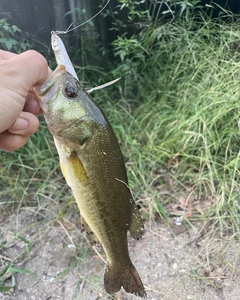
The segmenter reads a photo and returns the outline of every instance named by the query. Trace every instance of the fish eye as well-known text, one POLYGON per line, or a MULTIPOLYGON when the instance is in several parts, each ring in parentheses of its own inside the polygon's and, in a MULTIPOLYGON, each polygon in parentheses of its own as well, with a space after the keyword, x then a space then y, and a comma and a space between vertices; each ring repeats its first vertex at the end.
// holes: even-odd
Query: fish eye
POLYGON ((76 98, 78 94, 77 91, 78 91, 76 87, 74 86, 68 85, 70 86, 66 86, 65 89, 65 95, 70 98, 76 98))

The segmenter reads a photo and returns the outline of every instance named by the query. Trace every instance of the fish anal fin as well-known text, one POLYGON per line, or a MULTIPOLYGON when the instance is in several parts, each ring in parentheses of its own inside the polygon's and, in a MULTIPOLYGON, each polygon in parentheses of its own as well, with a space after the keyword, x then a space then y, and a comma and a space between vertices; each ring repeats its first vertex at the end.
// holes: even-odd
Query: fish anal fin
POLYGON ((138 239, 142 238, 142 236, 144 232, 144 227, 143 222, 142 220, 137 206, 133 199, 131 199, 130 202, 132 206, 131 219, 131 221, 129 225, 129 230, 131 234, 134 239, 138 239))
POLYGON ((124 268, 120 268, 113 266, 108 263, 107 263, 104 275, 104 285, 106 290, 108 294, 113 294, 117 292, 123 287, 126 292, 134 294, 140 297, 145 298, 147 297, 147 295, 140 277, 132 263, 128 266, 124 268))
POLYGON ((81 217, 82 229, 83 234, 84 232, 85 237, 90 245, 93 246, 95 246, 99 244, 99 240, 98 239, 92 230, 87 223, 83 217, 81 217))

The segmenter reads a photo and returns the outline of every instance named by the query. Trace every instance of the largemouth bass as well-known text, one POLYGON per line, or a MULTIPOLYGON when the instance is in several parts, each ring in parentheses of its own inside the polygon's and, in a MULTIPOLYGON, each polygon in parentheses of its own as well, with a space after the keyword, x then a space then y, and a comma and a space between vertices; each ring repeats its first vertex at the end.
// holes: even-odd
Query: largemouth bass
POLYGON ((129 188, 127 176, 122 154, 115 135, 109 122, 99 106, 94 101, 77 80, 76 73, 71 72, 71 67, 67 71, 63 61, 59 59, 59 53, 54 51, 59 65, 48 80, 41 88, 39 92, 41 106, 49 129, 53 136, 60 160, 61 170, 68 184, 71 188, 81 213, 90 241, 99 240, 107 256, 107 261, 104 276, 104 283, 106 291, 110 294, 118 292, 122 287, 128 292, 141 297, 146 297, 146 293, 140 277, 130 259, 128 251, 127 232, 129 231, 135 239, 141 238, 143 233, 143 224, 139 212, 129 188))

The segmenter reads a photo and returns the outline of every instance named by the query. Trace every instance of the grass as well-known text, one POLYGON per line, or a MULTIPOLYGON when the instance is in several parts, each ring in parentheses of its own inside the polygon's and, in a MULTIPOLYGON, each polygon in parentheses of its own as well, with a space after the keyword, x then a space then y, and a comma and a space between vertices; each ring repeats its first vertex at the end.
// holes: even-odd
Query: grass
MULTIPOLYGON (((210 236, 217 233, 230 237, 223 249, 233 240, 239 239, 239 213, 240 209, 239 196, 240 186, 239 181, 240 159, 239 144, 240 140, 239 131, 240 112, 239 107, 239 89, 240 75, 239 68, 240 50, 239 46, 240 36, 239 24, 215 22, 210 20, 199 22, 190 19, 185 23, 180 19, 176 22, 147 28, 141 32, 137 40, 141 47, 134 48, 136 44, 121 40, 115 43, 115 53, 119 53, 120 64, 100 81, 109 76, 111 80, 119 75, 123 77, 119 84, 94 93, 94 98, 102 107, 111 122, 121 146, 124 155, 129 176, 129 184, 138 202, 142 208, 142 213, 146 221, 153 222, 158 216, 168 223, 174 212, 174 206, 179 205, 181 196, 191 205, 191 214, 183 220, 187 226, 193 227, 201 221, 201 227, 208 231, 210 236), (124 58, 119 52, 120 46, 129 47, 124 58)), ((0 209, 4 216, 28 207, 41 208, 47 199, 54 204, 56 217, 51 220, 71 219, 75 207, 69 190, 61 175, 56 151, 50 134, 42 121, 39 131, 29 139, 29 143, 23 148, 12 153, 0 152, 1 163, 0 170, 0 209)), ((99 79, 93 75, 92 80, 98 85, 99 79)))
MULTIPOLYGON (((149 53, 142 71, 140 64, 132 68, 131 72, 137 75, 136 81, 133 80, 130 84, 135 92, 135 99, 127 99, 122 95, 122 100, 117 103, 112 100, 106 107, 123 148, 125 154, 129 159, 128 166, 131 187, 146 199, 152 198, 154 191, 155 179, 160 184, 164 184, 171 179, 175 182, 171 189, 175 194, 181 191, 186 194, 194 193, 199 202, 212 202, 208 210, 203 210, 200 217, 204 219, 210 219, 222 228, 231 223, 233 231, 238 230, 239 224, 239 203, 238 199, 239 187, 238 179, 240 162, 239 157, 239 119, 240 115, 239 106, 239 52, 237 47, 240 36, 237 24, 222 24, 209 21, 197 27, 195 23, 185 24, 170 24, 158 27, 151 31, 151 39, 155 42, 149 47, 146 43, 146 35, 142 41, 144 49, 149 53)), ((154 197, 156 202, 161 200, 157 193, 154 197)))

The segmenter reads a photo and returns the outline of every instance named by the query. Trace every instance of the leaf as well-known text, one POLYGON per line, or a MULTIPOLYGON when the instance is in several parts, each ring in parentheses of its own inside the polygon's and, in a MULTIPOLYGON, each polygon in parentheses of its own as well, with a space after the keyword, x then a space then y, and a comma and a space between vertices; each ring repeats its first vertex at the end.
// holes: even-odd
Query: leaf
POLYGON ((36 273, 28 270, 15 267, 11 267, 11 271, 14 272, 22 273, 27 274, 36 275, 36 273))
POLYGON ((12 264, 12 263, 8 264, 0 273, 0 277, 4 276, 9 270, 11 268, 12 264))
POLYGON ((11 38, 6 38, 8 39, 3 39, 6 41, 2 43, 5 44, 6 47, 8 51, 11 51, 13 47, 13 46, 17 44, 17 41, 16 40, 11 38))
POLYGON ((3 293, 1 292, 6 292, 13 288, 12 286, 6 286, 8 287, 2 286, 0 286, 0 292, 3 293))
POLYGON ((23 237, 18 235, 15 235, 15 237, 27 244, 30 244, 31 242, 27 240, 23 237))
POLYGON ((33 245, 30 241, 26 240, 24 237, 17 235, 14 236, 26 244, 26 251, 28 255, 29 257, 30 255, 30 253, 32 249, 33 245))
POLYGON ((122 61, 124 61, 124 59, 126 55, 126 51, 123 50, 119 52, 119 55, 122 61))
POLYGON ((21 32, 21 31, 15 24, 14 26, 13 24, 12 29, 14 33, 17 32, 21 32))
POLYGON ((163 15, 168 14, 172 14, 172 15, 176 12, 171 10, 167 10, 162 12, 163 15))
POLYGON ((32 243, 30 243, 26 245, 26 251, 29 258, 31 251, 33 247, 32 243))
POLYGON ((14 275, 12 275, 12 287, 15 287, 16 285, 16 280, 14 275))

